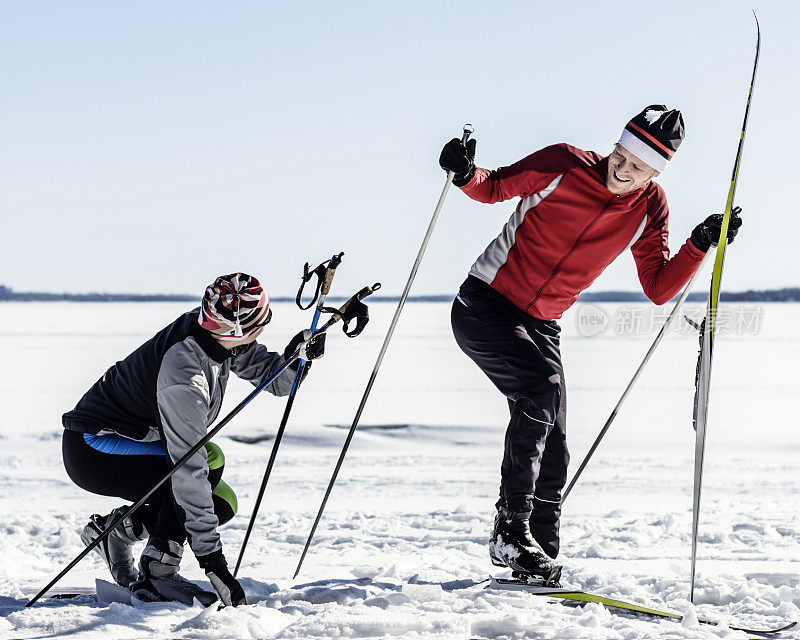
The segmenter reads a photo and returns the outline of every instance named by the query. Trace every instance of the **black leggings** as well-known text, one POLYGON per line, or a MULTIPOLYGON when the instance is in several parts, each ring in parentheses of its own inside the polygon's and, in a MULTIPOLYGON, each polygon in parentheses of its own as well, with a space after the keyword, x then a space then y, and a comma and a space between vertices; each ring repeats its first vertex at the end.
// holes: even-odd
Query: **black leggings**
MULTIPOLYGON (((65 468, 69 476, 76 485, 85 490, 100 495, 118 497, 133 502, 138 501, 172 467, 166 455, 111 454, 98 451, 87 444, 82 433, 65 429, 62 441, 62 451, 65 468)), ((160 538, 184 543, 186 535, 171 489, 170 482, 165 482, 148 500, 137 513, 149 533, 160 538)), ((231 489, 221 480, 224 464, 210 465, 208 480, 213 491, 214 509, 221 525, 233 518, 236 510, 236 500, 231 489)))

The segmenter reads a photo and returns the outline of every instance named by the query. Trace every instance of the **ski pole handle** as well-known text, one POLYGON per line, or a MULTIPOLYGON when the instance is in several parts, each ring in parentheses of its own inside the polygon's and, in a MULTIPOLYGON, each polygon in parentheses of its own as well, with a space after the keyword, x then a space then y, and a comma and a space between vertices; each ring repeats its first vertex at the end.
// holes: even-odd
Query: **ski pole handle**
POLYGON ((352 313, 348 313, 348 310, 351 306, 358 307, 360 302, 365 298, 381 288, 381 283, 376 283, 371 286, 366 286, 350 298, 341 306, 337 309, 333 308, 326 308, 322 310, 331 313, 332 317, 319 329, 315 331, 315 335, 325 331, 337 322, 343 320, 346 324, 355 317, 352 313))
POLYGON ((463 126, 462 142, 465 146, 471 135, 474 131, 474 125, 468 123, 463 126))
POLYGON ((339 265, 344 254, 344 252, 340 252, 339 254, 333 256, 330 260, 324 274, 320 291, 320 295, 323 301, 324 297, 328 295, 332 284, 336 269, 339 265))
POLYGON ((301 280, 301 284, 296 297, 296 304, 302 310, 306 310, 317 304, 318 307, 322 304, 330 289, 336 269, 341 262, 344 252, 340 252, 327 261, 321 263, 311 271, 309 263, 305 263, 301 280), (317 279, 315 291, 311 300, 307 305, 303 305, 301 300, 305 286, 315 275, 317 279))
MULTIPOLYGON (((341 263, 344 252, 340 252, 339 254, 335 254, 327 263, 325 270, 319 279, 316 309, 312 321, 310 328, 312 332, 316 332, 319 319, 324 308, 326 299, 332 285, 333 280, 337 268, 341 263)), ((301 380, 300 375, 306 362, 305 360, 299 359, 300 365, 298 369, 292 389, 292 394, 301 380)))

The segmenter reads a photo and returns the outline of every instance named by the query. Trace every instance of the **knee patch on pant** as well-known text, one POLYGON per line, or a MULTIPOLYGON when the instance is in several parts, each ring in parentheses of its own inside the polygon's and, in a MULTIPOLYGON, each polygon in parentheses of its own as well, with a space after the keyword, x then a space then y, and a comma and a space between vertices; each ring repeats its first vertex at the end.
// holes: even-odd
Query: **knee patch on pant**
POLYGON ((234 490, 221 479, 213 491, 212 496, 214 504, 214 509, 220 524, 224 524, 232 519, 238 510, 238 501, 234 490))
POLYGON ((214 443, 210 442, 205 445, 205 449, 207 454, 208 474, 208 480, 213 490, 219 483, 224 470, 225 457, 220 447, 214 443))
POLYGON ((205 445, 205 449, 207 454, 208 470, 214 470, 223 467, 225 463, 225 458, 224 454, 219 446, 212 442, 207 442, 205 445))
POLYGON ((548 435, 553 426, 555 421, 555 410, 552 402, 546 403, 542 403, 536 402, 526 397, 520 397, 514 404, 511 413, 512 419, 516 416, 518 419, 531 424, 531 426, 537 427, 548 435))
POLYGON ((523 413, 530 419, 543 422, 552 428, 558 414, 561 401, 561 391, 557 375, 553 374, 536 387, 523 390, 509 399, 515 402, 511 408, 512 414, 516 411, 523 413))

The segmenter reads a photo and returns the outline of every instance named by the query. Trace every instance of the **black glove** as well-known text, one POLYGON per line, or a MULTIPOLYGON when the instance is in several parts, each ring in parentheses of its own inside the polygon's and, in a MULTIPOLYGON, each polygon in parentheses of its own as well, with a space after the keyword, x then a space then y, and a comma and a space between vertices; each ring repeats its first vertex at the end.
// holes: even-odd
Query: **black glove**
POLYGON ((453 185, 460 187, 466 185, 473 177, 475 170, 474 160, 476 145, 476 139, 467 140, 466 147, 459 138, 454 138, 444 146, 440 156, 439 163, 442 169, 446 171, 452 171, 454 174, 453 185))
POLYGON ((197 558, 200 567, 203 568, 212 585, 219 595, 224 605, 234 607, 247 604, 243 589, 238 581, 229 571, 226 560, 221 549, 210 554, 203 556, 197 558))
POLYGON ((283 353, 284 360, 290 358, 299 347, 300 349, 299 359, 289 366, 297 369, 296 365, 300 359, 310 361, 321 357, 324 353, 326 334, 322 333, 312 337, 312 333, 309 329, 305 329, 294 336, 286 347, 283 353))
MULTIPOLYGON (((712 245, 718 242, 720 236, 723 217, 723 214, 712 214, 703 222, 694 229, 691 235, 691 240, 695 247, 700 251, 707 252, 712 245)), ((739 216, 742 208, 738 206, 732 209, 728 227, 727 238, 728 244, 732 243, 742 224, 742 220, 739 216)))

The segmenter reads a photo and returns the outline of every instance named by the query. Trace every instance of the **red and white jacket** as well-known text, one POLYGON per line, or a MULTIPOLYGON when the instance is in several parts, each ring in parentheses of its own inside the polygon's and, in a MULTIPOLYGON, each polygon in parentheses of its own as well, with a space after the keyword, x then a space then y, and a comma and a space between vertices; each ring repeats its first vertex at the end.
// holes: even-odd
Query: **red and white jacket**
POLYGON ((491 171, 478 168, 470 182, 461 188, 471 199, 486 203, 495 203, 517 197, 522 198, 503 230, 471 267, 470 274, 487 283, 525 312, 542 320, 558 319, 615 258, 631 247, 644 293, 657 305, 664 304, 679 292, 697 268, 704 255, 688 240, 673 258, 669 259, 668 232, 668 207, 663 189, 654 182, 629 194, 618 196, 606 189, 607 159, 594 152, 584 151, 566 144, 557 144, 540 150, 510 166, 491 171))

